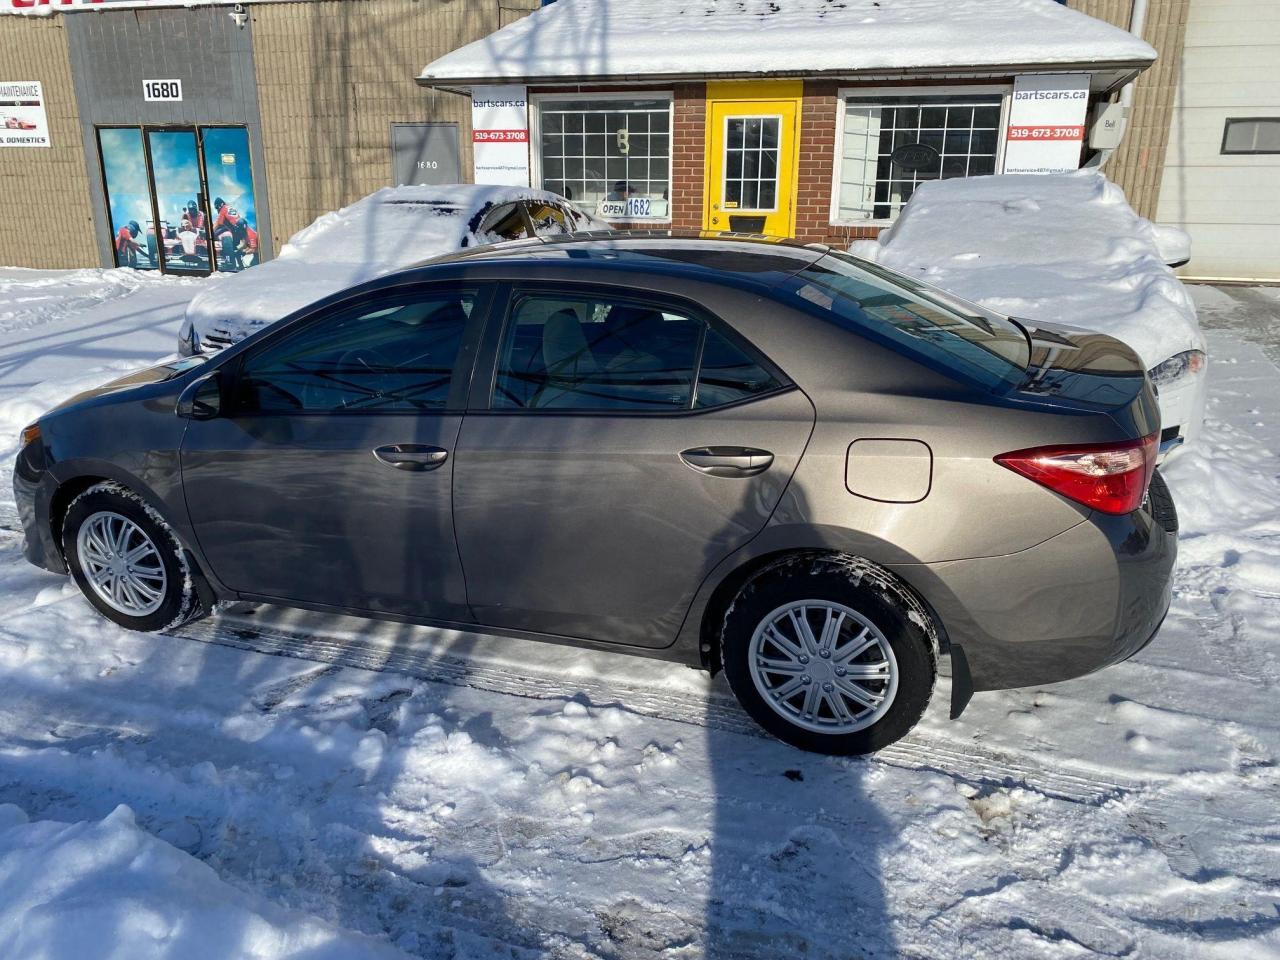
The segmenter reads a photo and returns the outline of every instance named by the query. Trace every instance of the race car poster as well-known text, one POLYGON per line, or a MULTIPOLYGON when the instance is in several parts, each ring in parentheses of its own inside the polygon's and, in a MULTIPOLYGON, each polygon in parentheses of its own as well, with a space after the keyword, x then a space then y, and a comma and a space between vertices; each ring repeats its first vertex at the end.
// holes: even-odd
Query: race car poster
POLYGON ((0 81, 0 147, 47 147, 51 146, 41 83, 37 81, 0 81))

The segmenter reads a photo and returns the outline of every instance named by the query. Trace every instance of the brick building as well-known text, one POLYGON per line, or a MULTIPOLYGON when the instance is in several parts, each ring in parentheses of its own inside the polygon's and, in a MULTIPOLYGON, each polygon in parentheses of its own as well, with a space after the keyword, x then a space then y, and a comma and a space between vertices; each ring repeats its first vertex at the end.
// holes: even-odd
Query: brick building
POLYGON ((317 216, 390 183, 493 179, 474 153, 490 150, 480 103, 495 89, 519 105, 516 176, 561 192, 613 222, 701 229, 756 229, 836 242, 883 229, 920 179, 1023 169, 1065 169, 1093 160, 1102 144, 1093 112, 1137 76, 1128 130, 1106 168, 1148 217, 1156 212, 1189 0, 1146 0, 1145 36, 1162 55, 1129 35, 1135 0, 894 0, 561 0, 540 10, 543 0, 243 0, 42 0, 0 1, 0 263, 52 268, 116 263, 120 228, 138 224, 132 265, 195 272, 234 267, 174 239, 193 200, 208 230, 229 209, 255 232, 261 260, 317 216))
POLYGON ((418 81, 430 89, 470 94, 476 104, 523 102, 528 109, 507 114, 518 128, 486 131, 476 119, 477 178, 486 174, 478 152, 490 148, 484 138, 527 135, 527 169, 506 165, 512 179, 564 194, 614 224, 757 232, 839 244, 876 233, 892 221, 919 181, 943 177, 1075 169, 1098 151, 1105 131, 1091 131, 1093 112, 1153 63, 1156 51, 1124 29, 1056 3, 989 0, 880 4, 867 0, 747 0, 734 4, 697 0, 560 0, 473 43, 428 63, 418 81))

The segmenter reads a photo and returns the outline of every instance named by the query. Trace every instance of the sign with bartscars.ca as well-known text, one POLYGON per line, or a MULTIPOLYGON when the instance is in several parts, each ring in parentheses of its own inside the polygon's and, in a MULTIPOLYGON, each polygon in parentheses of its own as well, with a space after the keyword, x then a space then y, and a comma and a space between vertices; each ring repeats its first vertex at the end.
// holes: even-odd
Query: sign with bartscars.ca
POLYGON ((528 123, 527 91, 523 85, 486 85, 472 87, 472 117, 474 181, 478 184, 529 186, 528 123))
POLYGON ((1079 168, 1089 94, 1089 76, 1085 74, 1064 74, 1060 75, 1021 75, 1016 78, 1009 112, 1003 172, 1007 174, 1046 174, 1068 172, 1079 168))
POLYGON ((0 81, 0 147, 51 147, 41 84, 39 81, 0 81))
POLYGON ((1009 126, 1005 134, 1005 173, 1067 173, 1080 167, 1080 147, 1084 142, 1084 117, 1089 105, 1089 75, 1084 73, 1060 73, 1014 77, 1014 97, 1009 107, 1009 126))

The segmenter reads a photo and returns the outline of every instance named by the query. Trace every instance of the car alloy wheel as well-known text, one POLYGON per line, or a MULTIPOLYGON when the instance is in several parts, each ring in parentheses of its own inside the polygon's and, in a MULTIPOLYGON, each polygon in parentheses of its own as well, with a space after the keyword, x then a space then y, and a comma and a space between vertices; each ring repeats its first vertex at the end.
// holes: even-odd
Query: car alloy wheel
POLYGON ((154 543, 144 530, 127 517, 111 511, 100 511, 89 516, 80 526, 76 539, 77 554, 88 583, 101 600, 114 609, 130 617, 144 617, 156 612, 164 602, 168 580, 164 564, 154 543))
POLYGON ((868 727, 890 710, 898 689, 899 670, 893 648, 875 624, 845 605, 827 600, 808 599, 784 604, 763 617, 750 640, 749 664, 752 681, 766 704, 791 724, 817 733, 848 734, 868 727))

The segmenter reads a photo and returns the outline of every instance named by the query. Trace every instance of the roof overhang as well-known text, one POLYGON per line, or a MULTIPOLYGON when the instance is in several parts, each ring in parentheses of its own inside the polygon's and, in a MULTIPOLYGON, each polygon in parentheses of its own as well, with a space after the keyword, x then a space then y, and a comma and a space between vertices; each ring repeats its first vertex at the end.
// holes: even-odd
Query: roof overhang
POLYGON ((415 82, 424 87, 468 95, 473 87, 485 85, 517 84, 529 87, 650 86, 679 83, 732 80, 799 79, 847 81, 851 83, 993 79, 1025 74, 1089 73, 1091 77, 1090 92, 1107 93, 1131 81, 1151 65, 1151 61, 1092 61, 1086 62, 1034 63, 986 65, 974 68, 948 67, 908 67, 887 70, 883 68, 865 71, 835 70, 748 72, 689 72, 654 74, 607 74, 455 77, 439 78, 422 75, 415 82))

